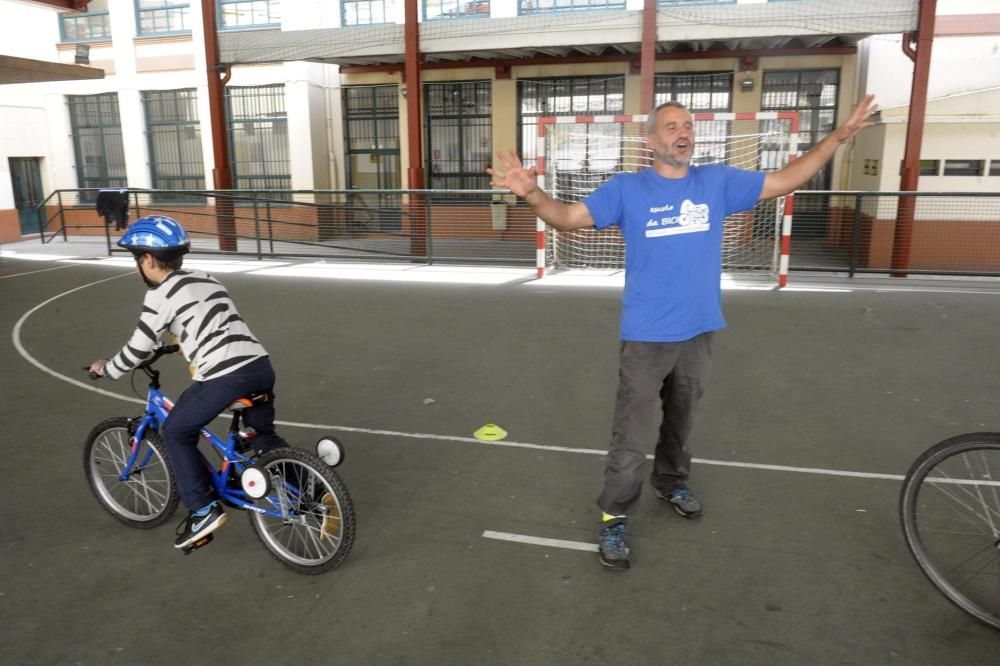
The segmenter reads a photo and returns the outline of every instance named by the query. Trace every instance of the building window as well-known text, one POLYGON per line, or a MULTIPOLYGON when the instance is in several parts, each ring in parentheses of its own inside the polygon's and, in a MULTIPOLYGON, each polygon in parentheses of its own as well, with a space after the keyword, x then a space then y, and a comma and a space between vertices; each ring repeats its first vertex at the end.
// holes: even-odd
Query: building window
MULTIPOLYGON (((940 175, 940 160, 923 159, 919 161, 919 176, 936 176, 940 175)), ((903 173, 904 161, 900 160, 900 176, 903 173)))
POLYGON ((400 103, 399 86, 393 85, 348 86, 343 89, 345 123, 344 127, 347 188, 352 191, 345 196, 344 219, 350 233, 378 232, 400 232, 402 225, 398 192, 401 181, 400 163, 399 110, 400 103))
MULTIPOLYGON (((691 74, 656 74, 654 86, 654 106, 670 101, 675 101, 685 105, 691 113, 720 112, 731 112, 733 75, 730 71, 721 73, 691 74)), ((695 164, 722 162, 727 161, 727 148, 731 130, 731 122, 723 120, 698 122, 695 150, 692 160, 695 164)))
POLYGON ((428 172, 430 176, 430 187, 434 189, 489 189, 489 177, 484 171, 492 162, 492 122, 491 81, 431 83, 425 86, 426 115, 428 137, 428 172))
POLYGON ((88 13, 63 13, 59 14, 61 40, 65 43, 110 40, 111 36, 109 12, 107 8, 107 0, 96 0, 88 4, 88 13))
POLYGON ((392 23, 395 22, 395 0, 342 0, 342 26, 392 23))
POLYGON ((195 89, 182 90, 142 92, 142 98, 145 109, 149 147, 151 178, 152 188, 158 190, 201 190, 205 188, 203 155, 195 89))
POLYGON ((227 118, 230 137, 231 165, 235 189, 252 190, 291 190, 291 182, 288 132, 284 84, 251 87, 226 87, 227 118))
MULTIPOLYGON (((761 111, 799 111, 799 148, 803 153, 836 128, 836 108, 839 91, 839 69, 823 69, 819 70, 789 70, 765 71, 763 77, 761 111)), ((832 182, 829 163, 820 172, 800 189, 828 190, 832 182)), ((783 123, 788 121, 773 121, 783 123)))
POLYGON ((1000 159, 995 159, 990 161, 989 176, 1000 176, 1000 159))
MULTIPOLYGON (((127 186, 126 171, 117 93, 107 93, 97 95, 67 96, 78 179, 78 186, 83 189, 96 188, 119 188, 127 186)), ((96 193, 81 193, 81 201, 95 201, 96 193)))
POLYGON ((426 20, 463 18, 478 17, 490 17, 490 0, 424 0, 424 16, 426 20))
POLYGON ((677 101, 684 105, 692 112, 731 112, 733 75, 730 71, 720 73, 688 74, 656 74, 654 86, 654 106, 669 101, 677 101))
POLYGON ((399 88, 396 84, 379 86, 348 86, 344 88, 345 123, 344 128, 347 165, 347 187, 365 189, 400 189, 399 154, 399 88))
POLYGON ((564 12, 601 10, 616 9, 625 9, 626 5, 625 0, 519 0, 518 11, 520 15, 546 14, 564 12))
POLYGON ((140 36, 146 35, 165 34, 190 33, 191 29, 190 23, 191 19, 189 3, 175 0, 136 0, 136 13, 137 29, 140 36))
POLYGON ((984 172, 984 160, 966 160, 961 159, 957 160, 944 160, 943 176, 982 176, 984 172))
POLYGON ((249 28, 276 27, 280 26, 280 0, 218 0, 218 24, 220 30, 235 30, 249 28))
MULTIPOLYGON (((624 76, 612 77, 576 77, 541 79, 523 79, 518 82, 520 103, 519 129, 522 160, 526 167, 537 165, 537 118, 545 116, 624 114, 624 76)), ((619 124, 602 123, 582 126, 588 135, 598 132, 602 133, 602 138, 615 141, 601 141, 602 145, 617 145, 622 129, 619 124)), ((593 169, 610 160, 617 164, 619 155, 601 155, 587 157, 593 169)))

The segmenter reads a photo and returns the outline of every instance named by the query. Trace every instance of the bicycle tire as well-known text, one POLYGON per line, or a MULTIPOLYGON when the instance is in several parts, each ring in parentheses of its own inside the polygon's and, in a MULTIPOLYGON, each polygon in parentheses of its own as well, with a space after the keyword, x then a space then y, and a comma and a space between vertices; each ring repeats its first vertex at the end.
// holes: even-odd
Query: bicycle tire
POLYGON ((284 500, 294 515, 286 521, 253 511, 248 512, 249 519, 257 537, 272 556, 285 566, 299 573, 312 575, 328 572, 340 566, 350 553, 355 536, 355 518, 352 501, 345 485, 335 471, 313 454, 297 448, 283 448, 265 454, 255 463, 271 481, 271 493, 257 502, 258 506, 274 506, 282 504, 277 495, 282 487, 288 490, 284 500))
POLYGON ((156 527, 169 520, 177 508, 179 497, 172 466, 158 432, 148 429, 142 439, 139 461, 145 457, 148 449, 150 456, 146 464, 132 471, 125 482, 120 479, 122 468, 130 454, 132 436, 129 419, 121 416, 104 420, 94 427, 86 439, 83 455, 83 463, 89 487, 100 505, 119 521, 131 527, 145 529, 156 527))
POLYGON ((985 624, 1000 630, 1000 433, 967 433, 947 439, 929 448, 915 460, 904 480, 900 496, 900 515, 907 546, 926 577, 954 605, 985 624))

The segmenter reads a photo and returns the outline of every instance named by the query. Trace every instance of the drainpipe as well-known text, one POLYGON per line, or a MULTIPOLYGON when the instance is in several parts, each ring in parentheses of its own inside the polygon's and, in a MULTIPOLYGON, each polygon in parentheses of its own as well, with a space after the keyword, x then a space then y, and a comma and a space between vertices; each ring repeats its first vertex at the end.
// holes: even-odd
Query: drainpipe
MULTIPOLYGON (((231 76, 231 72, 228 66, 220 66, 218 60, 218 38, 216 22, 216 0, 202 0, 201 7, 204 34, 208 91, 214 159, 213 182, 215 190, 233 190, 233 183, 229 160, 228 136, 225 121, 224 89, 231 76)), ((233 201, 229 196, 216 196, 216 212, 219 249, 223 251, 237 251, 236 229, 233 211, 233 201)))
MULTIPOLYGON (((419 12, 417 0, 405 0, 405 60, 404 71, 407 106, 407 130, 408 154, 407 185, 409 189, 424 189, 424 177, 422 143, 420 60, 419 35, 419 12)), ((427 221, 425 216, 422 196, 410 195, 408 207, 410 223, 410 256, 420 257, 427 255, 427 221)))
MULTIPOLYGON (((919 20, 917 34, 907 33, 903 35, 902 50, 914 63, 904 156, 900 187, 901 192, 916 191, 918 186, 920 154, 925 123, 925 115, 937 0, 920 0, 919 20)), ((909 269, 916 196, 899 196, 891 262, 892 277, 907 277, 905 270, 909 269)))

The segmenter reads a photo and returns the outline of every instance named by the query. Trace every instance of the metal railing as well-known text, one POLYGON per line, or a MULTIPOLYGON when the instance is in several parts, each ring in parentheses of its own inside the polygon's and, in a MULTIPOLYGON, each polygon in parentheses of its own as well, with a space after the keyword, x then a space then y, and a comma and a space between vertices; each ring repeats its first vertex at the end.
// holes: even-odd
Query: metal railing
MULTIPOLYGON (((264 257, 307 257, 384 261, 449 262, 533 265, 536 260, 536 219, 530 208, 510 194, 489 190, 170 191, 130 189, 130 219, 156 214, 174 216, 188 229, 198 252, 237 254, 264 257)), ((913 218, 906 274, 1000 276, 1000 193, 935 193, 844 191, 798 191, 795 196, 789 264, 792 271, 818 271, 849 275, 898 272, 893 257, 900 197, 913 200, 913 218)), ((112 242, 118 237, 95 212, 96 189, 55 190, 37 209, 42 243, 70 235, 104 235, 110 253, 119 251, 112 242)), ((747 265, 750 249, 768 265, 776 248, 778 226, 742 229, 732 225, 743 217, 730 218, 726 231, 726 256, 739 257, 747 265)), ((625 260, 623 251, 611 254, 619 269, 625 260)), ((729 263, 726 270, 745 271, 749 266, 729 263)))
MULTIPOLYGON (((408 190, 226 191, 129 189, 129 219, 158 214, 172 216, 186 227, 197 252, 251 255, 258 257, 309 257, 359 260, 484 263, 533 265, 536 257, 536 217, 525 204, 517 204, 513 195, 486 190, 408 190)), ((122 251, 114 246, 117 231, 107 228, 95 209, 96 189, 56 190, 38 207, 39 231, 43 243, 73 235, 104 235, 110 253, 122 251)))
POLYGON ((790 269, 797 271, 843 272, 850 276, 860 273, 884 273, 902 271, 908 274, 986 276, 1000 276, 1000 193, 825 191, 799 191, 795 196, 790 255, 790 269), (899 260, 900 252, 896 237, 898 232, 905 229, 898 219, 900 200, 908 200, 913 209, 908 256, 902 264, 894 265, 894 252, 899 260))

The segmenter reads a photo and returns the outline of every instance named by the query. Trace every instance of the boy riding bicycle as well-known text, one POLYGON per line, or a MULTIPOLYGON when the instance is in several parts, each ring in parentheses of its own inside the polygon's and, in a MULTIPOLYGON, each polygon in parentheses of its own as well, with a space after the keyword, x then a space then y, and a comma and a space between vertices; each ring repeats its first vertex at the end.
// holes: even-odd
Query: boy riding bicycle
POLYGON ((140 276, 148 287, 136 329, 124 347, 110 359, 95 360, 88 369, 97 375, 117 379, 136 367, 149 356, 165 332, 174 336, 190 366, 194 383, 183 392, 160 429, 183 502, 190 512, 175 540, 175 547, 183 550, 224 525, 227 519, 197 448, 201 430, 236 399, 251 393, 266 393, 271 399, 256 402, 244 414, 244 423, 257 433, 251 442, 259 453, 287 445, 274 429, 273 386, 276 378, 268 355, 239 314, 225 287, 205 272, 181 269, 184 255, 191 249, 187 233, 178 222, 166 216, 150 216, 135 221, 116 244, 133 253, 140 276))

